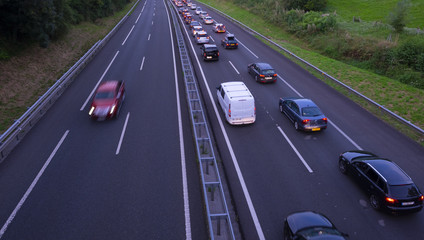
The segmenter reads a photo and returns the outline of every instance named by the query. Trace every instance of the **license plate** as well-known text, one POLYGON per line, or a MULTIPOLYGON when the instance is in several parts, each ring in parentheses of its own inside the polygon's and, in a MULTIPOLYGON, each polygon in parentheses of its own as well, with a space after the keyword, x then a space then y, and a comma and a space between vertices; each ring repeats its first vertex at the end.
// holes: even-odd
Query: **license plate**
POLYGON ((412 205, 415 203, 413 202, 402 202, 402 206, 407 206, 412 205))
POLYGON ((234 44, 231 44, 231 46, 234 46, 234 44))
POLYGON ((211 56, 207 56, 207 59, 211 59, 212 57, 211 56))
POLYGON ((320 131, 320 128, 312 128, 312 131, 320 131))
POLYGON ((265 79, 269 80, 273 78, 271 77, 265 77, 265 79))

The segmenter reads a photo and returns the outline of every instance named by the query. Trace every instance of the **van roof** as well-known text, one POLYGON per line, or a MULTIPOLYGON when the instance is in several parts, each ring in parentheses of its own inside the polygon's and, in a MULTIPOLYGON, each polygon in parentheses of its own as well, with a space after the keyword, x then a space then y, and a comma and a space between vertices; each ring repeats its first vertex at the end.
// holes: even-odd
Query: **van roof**
POLYGON ((253 98, 253 97, 246 85, 242 82, 238 81, 232 81, 234 82, 230 82, 222 83, 222 86, 228 95, 229 99, 238 98, 244 97, 245 99, 246 97, 253 98))

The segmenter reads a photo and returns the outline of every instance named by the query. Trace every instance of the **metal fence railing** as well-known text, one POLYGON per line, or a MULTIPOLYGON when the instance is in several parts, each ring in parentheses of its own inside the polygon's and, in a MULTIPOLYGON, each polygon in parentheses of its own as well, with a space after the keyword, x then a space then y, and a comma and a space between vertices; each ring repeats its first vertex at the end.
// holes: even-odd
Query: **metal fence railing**
MULTIPOLYGON (((208 222, 208 226, 211 240, 218 239, 235 239, 235 237, 220 176, 217 162, 215 156, 206 118, 203 110, 200 92, 198 88, 197 82, 187 48, 185 44, 185 40, 180 27, 184 28, 183 24, 178 24, 178 18, 175 13, 176 11, 170 10, 173 19, 180 56, 186 89, 187 100, 194 134, 195 144, 197 148, 197 156, 199 163, 200 172, 203 188, 204 199, 205 203, 208 222)), ((174 6, 168 2, 171 8, 174 6)))
POLYGON ((423 142, 424 140, 424 130, 407 120, 388 109, 384 106, 376 102, 357 91, 335 78, 303 59, 299 57, 292 52, 288 50, 256 31, 239 21, 235 19, 221 11, 207 4, 202 3, 215 11, 241 26, 251 32, 258 36, 259 36, 278 48, 282 50, 288 54, 292 57, 301 62, 307 66, 313 69, 320 74, 340 86, 341 86, 348 91, 353 94, 364 100, 384 113, 410 129, 419 135, 423 142))
POLYGON ((0 163, 4 160, 13 149, 22 139, 55 102, 72 82, 75 78, 96 55, 125 21, 136 5, 138 4, 139 0, 138 0, 128 12, 112 30, 101 40, 97 42, 52 86, 10 127, 0 136, 0 163))

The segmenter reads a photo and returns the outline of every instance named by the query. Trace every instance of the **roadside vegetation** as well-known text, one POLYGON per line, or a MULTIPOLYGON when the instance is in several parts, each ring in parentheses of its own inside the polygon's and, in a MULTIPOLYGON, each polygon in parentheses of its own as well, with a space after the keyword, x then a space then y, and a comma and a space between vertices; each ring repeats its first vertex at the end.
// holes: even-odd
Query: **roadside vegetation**
MULTIPOLYGON (((43 35, 43 28, 40 28, 39 34, 35 34, 30 37, 26 34, 9 35, 2 31, 6 31, 3 25, 1 26, 0 45, 0 133, 3 133, 17 119, 42 95, 96 42, 104 37, 121 19, 129 10, 137 0, 117 0, 124 3, 123 5, 115 5, 101 15, 100 6, 97 11, 91 12, 91 8, 87 7, 90 2, 91 4, 98 3, 109 4, 115 1, 34 1, 30 1, 4 1, 0 2, 0 9, 2 25, 5 17, 5 5, 14 3, 27 4, 43 2, 43 4, 65 2, 82 3, 78 6, 84 9, 88 15, 77 14, 74 9, 74 24, 66 23, 66 30, 56 35, 52 35, 47 38, 39 38, 35 36, 43 35)), ((27 29, 35 28, 34 25, 28 25, 27 29)))
MULTIPOLYGON (((335 2, 341 3, 346 1, 329 0, 326 7, 322 9, 320 13, 304 10, 287 10, 282 7, 284 1, 266 0, 245 1, 237 0, 199 0, 222 11, 264 35, 346 84, 418 126, 424 129, 424 76, 423 71, 424 63, 417 62, 424 54, 424 36, 421 30, 405 27, 398 33, 389 23, 389 14, 395 10, 399 1, 387 1, 388 5, 377 2, 362 0, 352 0, 353 4, 369 4, 385 18, 380 19, 377 15, 369 21, 364 21, 359 8, 356 20, 346 18, 338 14, 338 9, 331 4, 335 2), (382 14, 380 9, 387 9, 386 13, 382 14)), ((355 10, 349 4, 345 4, 341 11, 355 10)), ((420 142, 424 141, 411 133, 406 133, 420 142)), ((415 8, 421 7, 420 13, 424 11, 424 5, 414 4, 415 8)), ((420 23, 424 28, 424 18, 420 23)), ((361 103, 370 111, 375 111, 361 103)), ((402 3, 411 4, 407 0, 402 3)), ((392 125, 399 125, 390 121, 392 125)), ((407 132, 406 128, 400 131, 407 132)), ((386 120, 385 116, 379 116, 386 120)))

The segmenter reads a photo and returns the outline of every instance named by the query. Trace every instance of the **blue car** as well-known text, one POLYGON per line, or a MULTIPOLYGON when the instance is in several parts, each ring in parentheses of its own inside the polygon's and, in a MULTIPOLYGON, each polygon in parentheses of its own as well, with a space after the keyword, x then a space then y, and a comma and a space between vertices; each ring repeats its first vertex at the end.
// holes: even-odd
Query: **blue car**
POLYGON ((321 111, 318 107, 312 100, 303 98, 297 98, 292 97, 288 98, 280 98, 279 103, 279 108, 280 112, 285 114, 294 124, 295 130, 312 131, 319 131, 323 130, 327 128, 327 118, 321 111))

